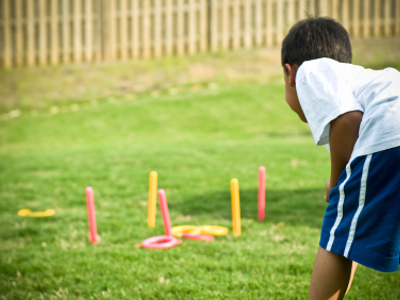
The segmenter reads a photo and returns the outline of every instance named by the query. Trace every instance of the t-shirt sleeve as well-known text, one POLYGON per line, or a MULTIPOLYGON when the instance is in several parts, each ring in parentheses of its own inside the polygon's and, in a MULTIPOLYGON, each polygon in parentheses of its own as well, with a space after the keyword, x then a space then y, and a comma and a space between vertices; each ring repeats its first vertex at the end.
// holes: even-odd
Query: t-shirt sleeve
POLYGON ((350 87, 346 80, 346 74, 342 74, 340 67, 340 63, 329 59, 321 59, 317 60, 304 62, 298 70, 296 77, 296 88, 300 104, 307 120, 314 138, 316 145, 324 145, 329 143, 329 136, 330 122, 345 113, 352 111, 360 111, 364 112, 362 105, 356 100, 350 87))

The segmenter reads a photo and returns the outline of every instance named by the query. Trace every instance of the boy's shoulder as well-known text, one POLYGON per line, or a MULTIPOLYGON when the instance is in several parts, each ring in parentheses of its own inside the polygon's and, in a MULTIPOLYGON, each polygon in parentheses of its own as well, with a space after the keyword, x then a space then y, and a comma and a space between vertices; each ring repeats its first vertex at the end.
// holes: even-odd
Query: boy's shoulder
POLYGON ((381 74, 388 74, 394 77, 395 81, 399 79, 400 73, 397 69, 391 68, 390 67, 380 70, 376 70, 365 68, 362 66, 349 63, 345 63, 337 61, 330 58, 325 57, 306 61, 299 67, 298 72, 299 77, 306 76, 309 74, 318 74, 323 76, 324 72, 329 73, 335 73, 339 76, 347 77, 350 78, 354 78, 354 76, 365 75, 362 77, 375 77, 381 74))
POLYGON ((346 85, 350 86, 354 83, 353 79, 367 76, 370 77, 363 67, 346 63, 342 63, 329 58, 319 58, 303 62, 298 69, 296 76, 296 87, 302 86, 313 87, 324 90, 329 89, 336 89, 341 86, 346 85))
POLYGON ((376 87, 380 89, 389 89, 391 90, 400 83, 400 72, 393 68, 388 68, 381 70, 368 69, 358 65, 339 62, 330 58, 319 58, 313 60, 305 61, 299 68, 296 75, 296 82, 304 85, 320 87, 321 86, 329 86, 333 88, 338 87, 338 85, 347 85, 355 94, 373 83, 374 86, 380 83, 384 84, 387 87, 376 87))
POLYGON ((305 76, 308 74, 317 73, 321 73, 322 76, 324 72, 330 71, 328 73, 337 73, 339 74, 343 72, 347 74, 356 72, 357 73, 367 70, 360 66, 348 63, 342 63, 330 58, 322 57, 324 58, 320 58, 306 61, 302 63, 298 70, 300 76, 305 76))

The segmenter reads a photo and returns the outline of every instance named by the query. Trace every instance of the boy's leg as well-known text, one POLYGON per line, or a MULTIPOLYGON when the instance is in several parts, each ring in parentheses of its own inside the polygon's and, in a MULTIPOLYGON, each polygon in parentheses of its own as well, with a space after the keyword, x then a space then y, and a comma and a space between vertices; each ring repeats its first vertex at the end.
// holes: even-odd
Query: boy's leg
POLYGON ((351 285, 353 281, 355 272, 358 266, 358 263, 354 261, 353 260, 352 265, 351 274, 349 282, 347 289, 346 294, 349 292, 351 285))
POLYGON ((313 271, 312 273, 308 299, 310 300, 341 299, 345 296, 349 283, 352 266, 352 261, 344 257, 319 247, 314 265, 313 271))

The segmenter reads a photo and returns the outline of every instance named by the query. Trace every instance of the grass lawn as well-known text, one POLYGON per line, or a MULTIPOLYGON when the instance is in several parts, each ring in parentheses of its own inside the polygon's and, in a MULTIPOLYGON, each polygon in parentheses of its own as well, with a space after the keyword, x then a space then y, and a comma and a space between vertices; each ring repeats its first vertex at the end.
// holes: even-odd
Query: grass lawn
MULTIPOLYGON (((78 106, 73 110, 46 112, 0 121, 0 299, 278 299, 305 299, 318 244, 320 228, 326 205, 323 200, 324 184, 329 175, 329 157, 325 147, 315 147, 307 125, 300 122, 284 101, 284 89, 282 83, 242 83, 234 85, 199 85, 181 92, 108 98, 78 106), (159 174, 159 187, 166 190, 172 225, 219 225, 229 227, 230 233, 211 242, 184 240, 181 245, 169 250, 139 249, 132 247, 149 237, 164 234, 158 203, 156 227, 147 228, 148 175, 153 169, 159 174), (231 213, 229 180, 238 177, 240 188, 242 223, 242 236, 235 238, 231 232, 231 213), (102 241, 94 246, 89 243, 85 191, 86 186, 94 187, 98 229, 102 241), (261 223, 257 221, 257 173, 260 164, 267 168, 266 197, 266 221, 261 223), (17 211, 25 207, 38 212, 53 207, 57 215, 47 218, 26 218, 17 216, 17 211)), ((347 299, 400 299, 400 273, 383 274, 360 266, 347 299)))

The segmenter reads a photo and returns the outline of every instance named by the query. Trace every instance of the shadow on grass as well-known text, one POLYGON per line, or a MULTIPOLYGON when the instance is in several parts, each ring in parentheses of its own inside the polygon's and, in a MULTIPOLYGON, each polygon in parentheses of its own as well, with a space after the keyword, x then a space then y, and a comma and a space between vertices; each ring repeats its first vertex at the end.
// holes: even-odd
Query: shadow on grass
MULTIPOLYGON (((271 223, 283 222, 289 225, 303 225, 317 228, 321 228, 323 217, 325 212, 326 204, 323 200, 323 190, 319 189, 310 189, 306 190, 266 190, 266 197, 265 219, 271 223)), ((202 195, 187 199, 178 203, 170 203, 170 211, 179 211, 184 215, 198 216, 205 215, 216 218, 231 219, 231 203, 230 194, 224 191, 202 195)), ((258 217, 258 190, 240 190, 241 218, 248 218, 256 220, 258 217)))

